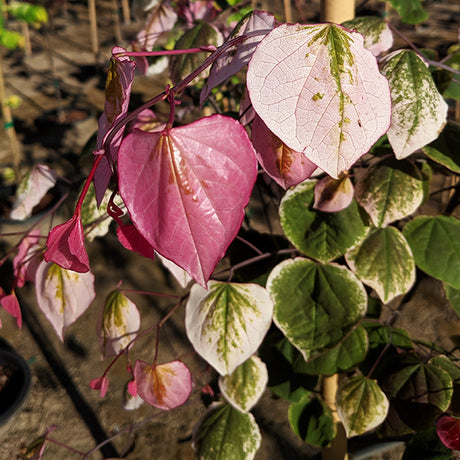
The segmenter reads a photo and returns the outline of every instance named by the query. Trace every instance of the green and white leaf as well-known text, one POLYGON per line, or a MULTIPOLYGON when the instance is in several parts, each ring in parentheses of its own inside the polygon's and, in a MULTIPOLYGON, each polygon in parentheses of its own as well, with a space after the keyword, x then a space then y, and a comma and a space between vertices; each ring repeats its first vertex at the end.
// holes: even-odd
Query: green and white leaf
POLYGON ((426 273, 450 285, 456 289, 460 289, 460 221, 456 218, 452 216, 444 216, 440 215, 435 217, 427 216, 419 216, 404 226, 403 233, 411 248, 416 265, 426 273))
POLYGON ((391 160, 379 163, 371 167, 364 173, 358 177, 355 189, 355 195, 358 202, 370 216, 374 226, 383 227, 390 223, 405 217, 415 212, 422 202, 424 197, 424 188, 423 177, 419 169, 408 161, 391 160))
POLYGON ((337 429, 333 419, 331 411, 325 403, 316 397, 312 399, 309 395, 305 395, 299 402, 291 404, 288 411, 288 416, 290 424, 294 432, 303 440, 308 444, 323 447, 327 446, 337 436, 337 429))
POLYGON ((241 284, 210 281, 207 290, 195 283, 191 289, 189 298, 187 302, 185 323, 187 335, 196 351, 222 375, 230 374, 241 364, 256 352, 271 324, 273 304, 266 289, 256 284, 241 284))
POLYGON ((321 212, 313 209, 314 199, 314 188, 317 181, 307 180, 288 190, 282 199, 279 210, 281 225, 286 236, 296 247, 309 257, 325 263, 340 257, 350 248, 364 238, 367 228, 355 200, 346 208, 341 211, 333 213, 321 212))
POLYGON ((382 74, 387 77, 390 84, 392 104, 392 119, 390 127, 387 133, 388 138, 398 159, 404 158, 436 139, 446 123, 447 111, 447 104, 437 89, 430 72, 421 58, 413 50, 397 50, 384 58, 381 63, 382 74))
POLYGON ((306 363, 304 370, 308 373, 316 374, 329 375, 347 371, 353 368, 365 358, 368 348, 368 339, 366 331, 363 327, 358 326, 340 343, 332 349, 326 351, 320 355, 306 363))
POLYGON ((376 56, 380 55, 381 53, 390 49, 393 45, 393 35, 387 23, 383 18, 376 16, 362 16, 345 22, 341 25, 351 30, 355 30, 364 36, 364 46, 372 52, 376 56))
POLYGON ((323 265, 304 258, 298 258, 284 261, 277 265, 270 274, 267 283, 267 288, 274 302, 274 321, 278 327, 295 347, 301 352, 306 361, 315 357, 327 349, 337 345, 356 325, 365 314, 367 307, 367 294, 362 284, 351 271, 345 267, 333 264, 323 265))
POLYGON ((396 297, 409 291, 415 282, 416 274, 414 261, 410 247, 403 235, 399 230, 393 227, 388 226, 383 228, 373 230, 362 243, 347 253, 346 260, 351 269, 363 283, 373 288, 381 299, 383 303, 387 303, 396 297))
POLYGON ((457 173, 460 173, 460 156, 458 150, 458 144, 460 137, 460 125, 459 125, 449 120, 438 138, 423 148, 423 152, 434 161, 457 173))
POLYGON ((268 374, 267 367, 263 361, 257 356, 252 356, 247 360, 236 368, 231 374, 224 376, 220 376, 218 381, 219 389, 229 403, 239 410, 245 412, 249 411, 255 405, 262 395, 268 383, 268 374))
POLYGON ((198 460, 250 460, 254 458, 256 453, 260 446, 261 440, 261 435, 257 424, 252 414, 239 411, 229 404, 216 403, 210 406, 203 418, 195 429, 193 435, 192 444, 198 460))
POLYGON ((338 388, 336 399, 337 410, 340 418, 344 426, 348 437, 359 435, 379 426, 385 419, 387 415, 389 407, 389 401, 385 394, 374 380, 369 379, 363 376, 354 376, 338 388))
POLYGON ((459 317, 460 317, 460 289, 457 289, 453 287, 446 283, 443 283, 447 298, 449 302, 459 317))

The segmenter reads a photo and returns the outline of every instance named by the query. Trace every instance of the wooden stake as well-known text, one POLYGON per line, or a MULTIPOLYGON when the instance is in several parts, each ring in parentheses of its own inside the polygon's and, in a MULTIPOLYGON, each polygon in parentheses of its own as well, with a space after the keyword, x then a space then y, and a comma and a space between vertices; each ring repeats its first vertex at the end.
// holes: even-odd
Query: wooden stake
POLYGON ((95 0, 88 0, 88 4, 89 20, 90 25, 91 47, 93 53, 94 53, 96 60, 97 60, 99 52, 98 35, 97 24, 96 9, 96 5, 95 0))
POLYGON ((129 0, 121 0, 122 10, 123 14, 123 18, 124 24, 130 24, 131 20, 130 13, 129 0))
POLYGON ((291 0, 284 0, 284 4, 285 20, 286 23, 293 23, 294 21, 293 17, 291 4, 291 0))
POLYGON ((353 19, 355 15, 355 0, 322 0, 320 10, 321 21, 326 22, 331 22, 340 24, 345 21, 353 19))

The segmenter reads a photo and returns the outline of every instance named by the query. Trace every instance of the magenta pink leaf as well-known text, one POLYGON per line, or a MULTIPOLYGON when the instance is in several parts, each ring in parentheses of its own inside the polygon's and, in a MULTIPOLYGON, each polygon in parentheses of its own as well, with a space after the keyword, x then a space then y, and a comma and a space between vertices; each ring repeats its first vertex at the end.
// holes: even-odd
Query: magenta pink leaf
POLYGON ((22 326, 22 315, 19 303, 14 290, 8 295, 0 297, 0 303, 7 312, 15 318, 16 318, 17 325, 20 329, 22 326))
POLYGON ((260 31, 260 35, 256 35, 249 38, 235 48, 230 48, 214 62, 210 70, 209 76, 206 84, 203 88, 200 95, 200 105, 207 99, 213 88, 217 86, 233 75, 239 72, 249 61, 257 46, 265 35, 275 27, 275 19, 273 15, 269 13, 260 11, 255 11, 250 15, 246 16, 235 28, 227 39, 227 41, 246 34, 252 32, 260 31))
POLYGON ((315 186, 314 193, 315 198, 313 208, 323 212, 337 212, 343 210, 352 202, 354 194, 354 188, 350 178, 346 175, 344 175, 338 179, 334 179, 328 176, 318 181, 315 186))
POLYGON ((133 224, 123 224, 117 228, 117 235, 120 242, 125 248, 129 250, 137 253, 147 258, 154 259, 154 250, 151 245, 143 236, 137 229, 133 224))
POLYGON ((313 172, 317 169, 317 166, 306 158, 304 154, 293 150, 288 147, 276 136, 270 131, 260 117, 256 115, 253 122, 251 138, 256 151, 259 162, 267 174, 271 177, 282 187, 286 189, 303 181, 310 177, 313 172))
POLYGON ((41 260, 40 243, 39 245, 40 237, 40 230, 34 228, 29 234, 24 237, 19 246, 17 255, 14 257, 13 262, 14 275, 16 279, 16 287, 22 287, 26 281, 33 282, 35 279, 35 272, 41 260))
POLYGON ((68 221, 53 228, 50 233, 47 240, 47 250, 44 254, 44 258, 46 262, 53 262, 65 269, 72 270, 80 273, 89 272, 89 259, 84 244, 84 234, 81 219, 78 214, 74 214, 74 216, 68 221))
POLYGON ((451 449, 456 450, 460 450, 460 418, 447 415, 443 415, 438 419, 437 424, 437 433, 440 439, 445 446, 451 449))
POLYGON ((146 402, 160 409, 169 410, 182 405, 188 398, 191 392, 192 386, 190 370, 181 361, 174 361, 160 365, 151 365, 138 359, 135 364, 134 373, 138 395, 146 402))
POLYGON ((389 129, 391 114, 391 97, 387 79, 380 74, 375 56, 363 46, 363 38, 361 34, 349 32, 334 23, 309 25, 294 25, 284 24, 277 27, 262 40, 254 53, 248 66, 247 85, 253 107, 271 131, 293 150, 304 153, 307 158, 335 179, 358 160, 389 129))
POLYGON ((130 380, 132 381, 128 382, 127 389, 130 395, 134 397, 137 397, 138 395, 136 381, 134 380, 130 380))
POLYGON ((98 390, 100 390, 100 396, 104 398, 106 394, 108 389, 109 382, 108 378, 104 375, 104 376, 94 379, 89 384, 91 388, 98 390))
POLYGON ((257 173, 257 164, 254 150, 243 126, 233 119, 218 114, 187 125, 158 133, 146 133, 137 130, 125 138, 120 148, 118 165, 120 194, 136 227, 157 252, 185 270, 204 287, 216 265, 239 230, 257 173))
POLYGON ((96 149, 96 154, 101 154, 105 155, 98 167, 94 176, 94 184, 96 192, 96 197, 98 205, 101 203, 108 185, 112 173, 111 164, 106 155, 110 155, 112 163, 115 164, 117 160, 118 149, 122 139, 124 129, 120 129, 114 136, 110 144, 110 152, 105 152, 103 148, 105 141, 115 124, 127 113, 129 102, 131 89, 134 76, 135 63, 126 56, 115 56, 116 54, 127 51, 119 46, 112 49, 112 58, 107 78, 105 92, 105 105, 104 112, 99 119, 96 149))
POLYGON ((16 194, 16 198, 13 204, 13 208, 10 214, 10 218, 16 220, 23 220, 31 216, 35 206, 39 204, 42 199, 51 188, 55 185, 57 177, 56 172, 48 167, 49 166, 39 164, 34 166, 30 172, 24 177, 18 187, 16 194))
POLYGON ((42 261, 37 270, 35 286, 38 305, 53 326, 61 340, 67 327, 77 320, 87 309, 95 297, 94 282, 94 277, 91 272, 79 273, 61 268, 59 265, 42 261))

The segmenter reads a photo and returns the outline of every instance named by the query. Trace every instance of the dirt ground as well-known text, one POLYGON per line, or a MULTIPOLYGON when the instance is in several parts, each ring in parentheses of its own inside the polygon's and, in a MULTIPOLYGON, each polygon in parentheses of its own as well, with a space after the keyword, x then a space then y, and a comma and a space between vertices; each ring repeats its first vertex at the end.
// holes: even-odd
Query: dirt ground
MULTIPOLYGON (((85 314, 67 331, 65 343, 61 343, 51 326, 36 305, 32 287, 25 288, 20 294, 25 324, 20 331, 9 316, 0 311, 3 326, 0 335, 11 343, 30 365, 32 376, 31 390, 23 408, 13 421, 0 431, 0 459, 16 459, 23 448, 51 426, 56 425, 52 438, 81 452, 86 452, 112 435, 124 432, 88 458, 116 457, 128 449, 127 459, 185 460, 194 458, 190 441, 194 425, 205 410, 200 397, 200 390, 210 376, 208 366, 192 352, 184 331, 183 310, 177 312, 161 331, 160 362, 180 358, 194 371, 194 389, 189 402, 174 411, 163 412, 146 405, 134 411, 125 411, 122 407, 124 388, 129 378, 123 359, 111 370, 109 392, 104 399, 87 385, 90 380, 101 375, 108 363, 101 360, 96 334, 96 323, 106 295, 122 280, 126 288, 178 294, 178 286, 157 261, 151 261, 122 250, 113 235, 87 244, 92 269, 97 281, 97 298, 85 314)), ((26 163, 46 162, 68 177, 81 174, 81 165, 78 161, 79 152, 97 128, 97 119, 103 109, 105 74, 111 48, 116 44, 126 45, 140 28, 142 21, 134 18, 130 24, 122 24, 123 43, 115 40, 113 8, 110 3, 98 2, 99 54, 92 52, 86 3, 69 2, 66 15, 58 10, 52 12, 49 32, 31 30, 32 54, 25 57, 22 52, 6 52, 4 63, 8 93, 20 96, 23 104, 13 112, 26 163), (60 105, 64 107, 78 107, 88 111, 89 118, 69 126, 43 124, 40 117, 60 105)), ((460 321, 446 301, 439 302, 440 285, 435 281, 423 282, 404 309, 404 315, 395 325, 411 328, 413 323, 422 324, 423 330, 412 331, 421 338, 452 348, 460 333, 460 321)), ((293 434, 287 421, 287 404, 267 392, 253 411, 262 432, 263 442, 256 458, 260 460, 316 458, 318 451, 307 446, 293 434)), ((442 52, 457 40, 460 21, 460 3, 456 0, 442 2, 432 1, 425 3, 432 16, 426 25, 405 28, 418 46, 436 46, 442 52)), ((158 322, 173 305, 165 299, 131 295, 141 311, 143 327, 158 322)), ((136 77, 132 97, 135 105, 162 91, 166 82, 162 78, 136 77)), ((152 333, 135 347, 136 357, 151 362, 155 337, 152 333)), ((44 459, 78 459, 80 455, 48 443, 44 459)), ((11 161, 7 136, 0 129, 0 168, 11 161)), ((318 1, 303 0, 308 21, 317 21, 318 1)), ((1 232, 20 231, 20 226, 1 223, 1 232)), ((365 2, 364 8, 381 8, 380 1, 365 2)), ((7 276, 8 266, 0 270, 1 283, 7 276)), ((394 451, 387 459, 400 459, 400 451, 394 451)), ((0 257, 7 247, 0 240, 0 257)), ((44 231, 50 222, 43 222, 44 231)))

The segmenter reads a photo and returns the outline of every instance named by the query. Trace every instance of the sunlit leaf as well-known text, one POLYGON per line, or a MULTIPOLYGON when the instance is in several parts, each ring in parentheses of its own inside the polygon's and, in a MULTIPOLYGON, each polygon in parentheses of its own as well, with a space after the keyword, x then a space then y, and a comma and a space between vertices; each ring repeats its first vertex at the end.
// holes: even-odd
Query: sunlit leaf
POLYGON ((290 148, 305 154, 307 158, 334 178, 354 164, 386 131, 390 123, 390 95, 387 81, 379 72, 375 57, 363 45, 363 38, 361 34, 349 32, 335 24, 299 25, 282 24, 267 35, 258 46, 248 66, 247 84, 253 106, 268 128, 290 148))
POLYGON ((228 402, 241 411, 246 412, 250 410, 257 402, 262 395, 266 387, 268 380, 268 375, 267 368, 263 361, 256 356, 252 356, 247 360, 236 368, 231 374, 224 376, 220 376, 218 381, 219 389, 228 402))
POLYGON ((55 171, 49 168, 48 166, 39 164, 34 166, 29 173, 26 174, 19 185, 17 190, 15 200, 9 217, 14 220, 24 220, 31 216, 35 206, 39 204, 48 191, 56 184, 57 175, 55 171))
POLYGON ((341 256, 350 248, 356 244, 366 235, 366 225, 354 199, 347 208, 341 211, 333 213, 325 213, 313 210, 315 181, 308 180, 288 190, 281 202, 279 210, 282 228, 288 239, 300 250, 308 256, 323 262, 327 262, 341 256))
POLYGON ((196 453, 196 458, 203 460, 252 460, 260 446, 261 440, 261 435, 257 424, 252 414, 240 411, 234 408, 229 404, 217 404, 211 405, 203 418, 195 429, 192 442, 196 453))
POLYGON ((384 421, 387 415, 389 407, 389 402, 385 394, 374 380, 359 375, 351 378, 344 384, 339 387, 336 398, 336 404, 339 416, 345 428, 348 437, 359 435, 376 427, 384 421))
POLYGON ((17 18, 30 24, 37 24, 44 23, 48 22, 48 15, 46 10, 44 6, 31 4, 29 2, 21 1, 13 1, 6 5, 5 11, 17 18))
POLYGON ((458 154, 458 140, 460 137, 460 126, 452 121, 448 121, 445 127, 439 136, 432 142, 424 147, 423 148, 423 152, 430 158, 440 164, 457 173, 460 173, 460 158, 458 154))
POLYGON ((414 257, 415 263, 419 268, 428 274, 447 283, 456 289, 460 289, 460 221, 454 217, 441 215, 436 217, 426 216, 418 216, 403 227, 403 233, 411 248, 414 257))
POLYGON ((294 346, 299 349, 306 361, 313 358, 342 341, 364 315, 367 307, 367 296, 364 288, 360 281, 345 267, 337 265, 327 265, 319 264, 307 259, 297 258, 282 262, 270 273, 267 283, 267 288, 274 302, 274 322, 294 346))
POLYGON ((207 361, 222 375, 230 374, 256 351, 264 337, 271 323, 273 304, 267 291, 261 286, 254 284, 241 284, 210 281, 207 290, 196 284, 192 287, 186 307, 186 315, 185 324, 188 337, 197 352, 207 361))
POLYGON ((374 225, 378 227, 383 227, 392 222, 414 213, 423 201, 423 178, 418 168, 408 161, 389 160, 391 161, 380 162, 369 168, 366 172, 359 176, 355 188, 355 195, 358 202, 370 216, 374 225))
POLYGON ((347 253, 346 260, 351 269, 362 282, 375 290, 383 303, 387 303, 399 295, 406 293, 414 284, 416 276, 414 260, 409 245, 401 232, 394 227, 388 226, 370 232, 364 241, 347 253))
POLYGON ((37 269, 35 285, 38 305, 53 326, 61 340, 68 326, 75 322, 87 309, 95 297, 94 282, 94 277, 91 272, 81 273, 64 269, 54 263, 46 263, 44 260, 37 269))
POLYGON ((315 199, 313 208, 323 212, 337 212, 342 210, 349 206, 353 199, 354 195, 354 190, 352 182, 348 176, 345 175, 337 180, 327 176, 316 183, 314 193, 315 199))
POLYGON ((344 22, 342 25, 348 29, 356 30, 364 36, 364 45, 367 49, 371 50, 374 55, 377 56, 393 47, 393 35, 386 20, 378 16, 360 16, 360 17, 344 22))
POLYGON ((185 270, 197 281, 204 286, 218 262, 239 230, 256 176, 257 166, 254 150, 243 127, 235 120, 218 114, 190 124, 159 133, 148 133, 136 131, 125 138, 119 151, 119 185, 121 195, 137 228, 157 252, 185 270))
POLYGON ((446 122, 447 110, 447 104, 439 93, 433 80, 430 71, 420 57, 413 50, 397 50, 384 58, 381 64, 382 73, 387 77, 391 87, 392 111, 391 125, 387 134, 389 141, 393 148, 396 158, 401 159, 408 156, 418 149, 423 147, 438 137, 446 122))
POLYGON ((337 433, 337 429, 332 416, 331 410, 324 402, 317 398, 306 395, 302 400, 289 406, 288 416, 290 424, 294 432, 303 440, 308 444, 323 447, 327 446, 335 437, 337 433))

